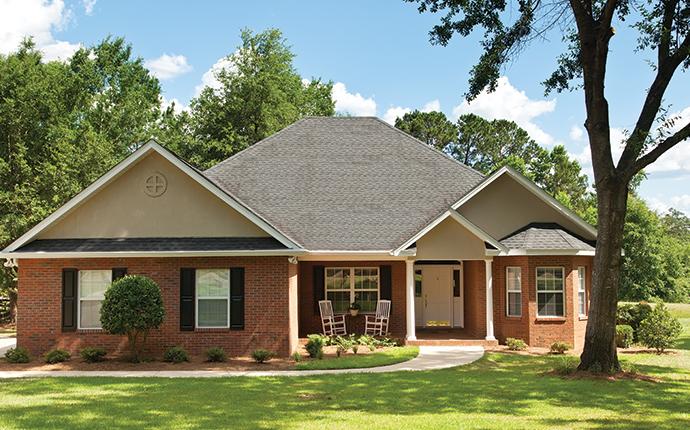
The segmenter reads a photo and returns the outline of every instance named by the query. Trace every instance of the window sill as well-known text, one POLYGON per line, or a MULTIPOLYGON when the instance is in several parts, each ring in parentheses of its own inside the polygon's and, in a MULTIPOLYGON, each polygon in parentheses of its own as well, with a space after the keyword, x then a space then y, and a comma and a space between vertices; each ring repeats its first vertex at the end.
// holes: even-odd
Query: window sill
POLYGON ((81 334, 98 333, 104 333, 105 331, 101 328, 85 328, 81 329, 77 329, 77 333, 81 334))
POLYGON ((564 322, 567 320, 566 317, 548 317, 542 316, 536 318, 536 322, 540 323, 555 323, 564 322))
POLYGON ((579 321, 586 321, 588 320, 588 316, 582 315, 580 316, 579 317, 579 321))
POLYGON ((211 332, 209 333, 218 332, 226 332, 230 331, 230 327, 218 327, 212 328, 210 327, 206 328, 202 327, 198 327, 193 330, 197 333, 202 332, 211 332))
POLYGON ((516 321, 518 320, 522 320, 523 317, 521 316, 516 316, 512 315, 508 316, 508 314, 505 318, 508 320, 516 321))

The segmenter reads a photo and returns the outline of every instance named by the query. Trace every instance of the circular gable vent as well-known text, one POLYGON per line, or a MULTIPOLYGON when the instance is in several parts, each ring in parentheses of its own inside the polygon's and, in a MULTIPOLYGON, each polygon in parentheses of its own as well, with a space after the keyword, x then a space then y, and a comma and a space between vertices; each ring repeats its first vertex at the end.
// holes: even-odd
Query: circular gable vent
POLYGON ((163 174, 157 172, 148 176, 145 181, 144 190, 147 195, 151 197, 158 197, 162 195, 166 192, 167 188, 167 180, 163 174))

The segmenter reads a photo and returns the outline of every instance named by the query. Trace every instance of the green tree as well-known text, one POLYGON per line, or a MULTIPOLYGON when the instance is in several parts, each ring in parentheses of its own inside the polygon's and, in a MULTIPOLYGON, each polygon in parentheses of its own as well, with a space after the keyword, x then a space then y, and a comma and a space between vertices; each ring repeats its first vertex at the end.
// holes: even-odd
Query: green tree
POLYGON ((191 103, 191 137, 188 142, 190 152, 196 154, 195 164, 203 168, 209 167, 271 135, 304 116, 311 115, 330 116, 334 114, 334 102, 331 97, 332 83, 314 79, 305 82, 293 67, 294 54, 278 29, 270 29, 259 34, 245 29, 241 35, 242 43, 235 52, 227 57, 231 65, 221 70, 216 76, 221 86, 217 89, 207 87, 191 103))
POLYGON ((404 114, 402 118, 398 117, 395 122, 395 127, 411 135, 424 142, 428 145, 442 151, 451 143, 456 141, 458 134, 457 128, 452 122, 448 120, 444 113, 435 111, 428 112, 415 111, 404 114))
POLYGON ((544 82, 546 90, 583 89, 586 112, 585 127, 588 135, 597 194, 598 239, 594 265, 589 315, 580 370, 599 369, 606 372, 620 369, 615 344, 615 319, 621 273, 623 232, 630 183, 636 174, 655 161, 664 153, 690 136, 690 124, 680 124, 674 129, 674 119, 667 116, 662 104, 668 85, 678 69, 685 70, 690 66, 690 14, 688 0, 623 0, 571 1, 556 6, 552 3, 527 0, 514 2, 483 0, 470 2, 463 0, 406 0, 419 4, 419 11, 440 14, 440 22, 431 31, 431 41, 445 46, 455 34, 465 37, 481 31, 483 52, 471 72, 467 97, 472 99, 485 89, 494 90, 503 67, 518 56, 533 41, 542 40, 541 36, 556 28, 564 32, 564 53, 557 58, 557 68, 544 82), (653 77, 648 89, 638 89, 644 100, 637 119, 626 122, 635 124, 625 141, 622 155, 617 163, 613 160, 607 96, 605 86, 608 59, 612 51, 608 45, 615 34, 614 24, 628 23, 637 34, 637 43, 630 48, 636 52, 654 52, 654 60, 649 60, 653 77))

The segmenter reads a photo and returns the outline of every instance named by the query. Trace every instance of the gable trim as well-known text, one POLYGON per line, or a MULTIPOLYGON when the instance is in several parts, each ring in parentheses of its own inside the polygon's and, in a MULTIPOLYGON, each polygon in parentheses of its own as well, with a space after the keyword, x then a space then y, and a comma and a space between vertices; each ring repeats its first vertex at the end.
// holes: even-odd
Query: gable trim
POLYGON ((411 238, 409 239, 399 247, 390 253, 395 256, 403 255, 406 249, 438 225, 447 218, 450 217, 480 239, 490 244, 499 251, 507 252, 507 248, 494 238, 477 226, 454 210, 451 209, 444 212, 411 238))
POLYGON ((134 164, 152 151, 158 153, 193 179, 199 184, 284 245, 293 250, 302 248, 299 244, 278 230, 236 198, 220 188, 198 171, 153 140, 150 140, 99 178, 54 212, 5 248, 2 253, 10 253, 32 240, 40 233, 64 217, 95 193, 122 175, 134 164))
POLYGON ((597 231, 596 229, 558 201, 534 183, 519 173, 509 166, 503 166, 455 203, 451 207, 456 210, 464 204, 469 201, 497 179, 505 174, 508 175, 548 205, 589 233, 595 238, 597 237, 597 231))

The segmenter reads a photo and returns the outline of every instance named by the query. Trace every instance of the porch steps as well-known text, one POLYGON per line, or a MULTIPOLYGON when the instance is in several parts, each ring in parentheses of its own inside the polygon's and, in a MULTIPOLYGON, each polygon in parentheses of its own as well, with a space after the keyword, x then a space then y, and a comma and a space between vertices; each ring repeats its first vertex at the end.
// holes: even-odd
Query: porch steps
POLYGON ((470 339, 417 339, 415 340, 407 340, 406 345, 425 346, 481 346, 486 348, 498 346, 498 340, 470 339))

